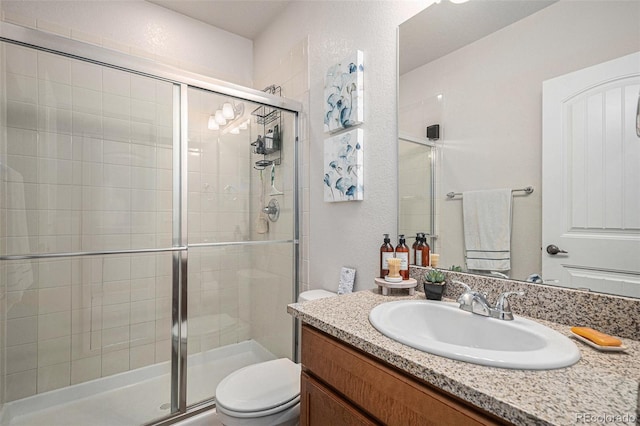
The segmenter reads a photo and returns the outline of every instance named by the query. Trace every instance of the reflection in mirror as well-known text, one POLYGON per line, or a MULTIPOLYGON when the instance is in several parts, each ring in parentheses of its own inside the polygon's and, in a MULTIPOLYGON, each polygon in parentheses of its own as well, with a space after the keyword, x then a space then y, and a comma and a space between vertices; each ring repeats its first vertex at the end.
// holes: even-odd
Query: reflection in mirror
MULTIPOLYGON (((515 189, 534 186, 534 194, 513 194, 512 207, 510 270, 500 271, 513 279, 524 280, 532 274, 542 274, 543 256, 551 256, 541 249, 558 241, 543 241, 542 205, 544 197, 542 168, 542 86, 545 81, 639 51, 640 47, 640 1, 541 2, 488 0, 461 4, 436 3, 400 26, 399 130, 401 134, 424 138, 426 125, 432 124, 430 101, 440 96, 440 107, 436 119, 441 126, 441 139, 437 142, 438 157, 436 185, 434 189, 436 204, 435 216, 440 266, 465 265, 462 206, 462 198, 447 199, 445 193, 505 188, 515 189), (490 16, 505 18, 492 23, 490 16), (526 13, 511 13, 522 9, 526 13)), ((590 288, 594 290, 640 297, 640 276, 632 272, 625 275, 627 286, 623 292, 601 286, 608 280, 604 275, 598 285, 593 280, 585 286, 577 279, 569 283, 566 276, 542 276, 546 283, 590 288)), ((629 237, 640 247, 640 229, 632 229, 629 237)), ((404 215, 400 215, 400 230, 405 228, 404 215)), ((566 170, 555 170, 558 177, 566 175, 566 170)), ((572 253, 565 255, 566 263, 571 263, 572 253)), ((404 170, 404 160, 400 157, 399 170, 404 170)), ((606 251, 608 247, 602 245, 596 251, 606 251)), ((558 219, 564 219, 558 206, 558 219)), ((637 192, 630 199, 635 203, 637 192)), ((583 264, 581 271, 589 270, 583 264)))
MULTIPOLYGON (((434 161, 435 145, 423 139, 400 135, 398 140, 399 162, 404 166, 398 171, 399 193, 399 214, 401 226, 398 234, 404 234, 408 241, 413 241, 418 233, 423 233, 431 237, 427 241, 432 252, 436 251, 436 241, 433 234, 434 214, 434 207, 431 189, 434 185, 434 161)), ((411 263, 415 263, 415 259, 412 259, 411 263)))

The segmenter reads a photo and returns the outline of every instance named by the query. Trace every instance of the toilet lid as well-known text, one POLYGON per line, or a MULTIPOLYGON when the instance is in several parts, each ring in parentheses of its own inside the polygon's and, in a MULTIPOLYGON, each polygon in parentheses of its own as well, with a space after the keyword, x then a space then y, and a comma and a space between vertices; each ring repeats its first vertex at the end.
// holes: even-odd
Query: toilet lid
POLYGON ((265 411, 286 404, 299 396, 300 390, 300 366, 285 358, 282 358, 252 365, 236 371, 223 379, 216 388, 216 401, 217 405, 239 413, 265 411))

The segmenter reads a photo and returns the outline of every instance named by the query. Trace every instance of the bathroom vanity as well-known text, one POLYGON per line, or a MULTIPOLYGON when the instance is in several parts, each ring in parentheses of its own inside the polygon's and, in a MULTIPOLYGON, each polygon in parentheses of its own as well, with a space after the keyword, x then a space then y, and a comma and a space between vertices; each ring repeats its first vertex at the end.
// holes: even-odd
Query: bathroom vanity
POLYGON ((329 424, 336 425, 375 425, 380 421, 390 425, 494 425, 507 423, 459 399, 447 394, 388 365, 308 325, 303 325, 302 330, 302 358, 303 370, 301 384, 301 425, 329 424))
MULTIPOLYGON (((290 305, 288 311, 303 322, 301 348, 303 370, 301 385, 301 425, 332 424, 358 425, 377 424, 403 425, 418 424, 479 425, 502 424, 529 425, 533 424, 556 425, 576 424, 599 415, 619 416, 617 424, 635 424, 638 407, 638 390, 640 382, 640 341, 622 337, 628 350, 624 353, 601 353, 576 341, 582 359, 571 367, 551 370, 524 370, 496 368, 467 363, 419 351, 388 338, 377 331, 368 321, 369 311, 379 304, 396 300, 424 299, 423 292, 412 296, 383 296, 376 290, 367 290, 343 296, 290 305)), ((570 335, 569 326, 538 319, 541 323, 565 335, 570 335)))

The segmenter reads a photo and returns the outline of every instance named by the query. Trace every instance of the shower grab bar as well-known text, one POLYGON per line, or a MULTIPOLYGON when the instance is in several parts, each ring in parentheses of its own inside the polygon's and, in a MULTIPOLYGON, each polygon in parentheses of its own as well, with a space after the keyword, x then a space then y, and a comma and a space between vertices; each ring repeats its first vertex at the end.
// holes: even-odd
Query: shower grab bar
POLYGON ((41 259, 68 257, 82 257, 93 256, 108 255, 131 254, 156 253, 182 251, 187 250, 187 246, 179 246, 179 247, 148 249, 136 249, 114 250, 80 252, 43 253, 35 254, 5 255, 0 256, 0 260, 18 260, 41 259))
MULTIPOLYGON (((517 189, 512 189, 512 193, 515 192, 524 192, 528 195, 534 192, 534 190, 533 186, 526 186, 528 187, 517 189)), ((462 196, 462 193, 450 192, 446 194, 446 195, 448 199, 452 199, 457 196, 462 196)))

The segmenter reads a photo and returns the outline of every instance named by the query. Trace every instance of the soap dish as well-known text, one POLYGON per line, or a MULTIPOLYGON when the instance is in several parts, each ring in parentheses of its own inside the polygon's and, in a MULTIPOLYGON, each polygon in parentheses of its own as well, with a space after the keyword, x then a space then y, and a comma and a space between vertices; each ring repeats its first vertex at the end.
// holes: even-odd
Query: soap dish
POLYGON ((572 337, 588 345, 597 350, 604 352, 622 352, 626 351, 627 347, 623 345, 619 346, 605 346, 599 345, 571 331, 572 337))

